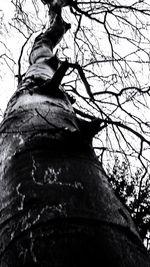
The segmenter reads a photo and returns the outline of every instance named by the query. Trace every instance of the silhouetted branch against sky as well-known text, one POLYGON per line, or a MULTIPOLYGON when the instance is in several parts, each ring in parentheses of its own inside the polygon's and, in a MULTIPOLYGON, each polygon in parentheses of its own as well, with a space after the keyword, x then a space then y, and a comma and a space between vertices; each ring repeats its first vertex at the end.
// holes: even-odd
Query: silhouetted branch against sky
MULTIPOLYGON (((98 156, 103 158, 104 165, 117 154, 127 158, 131 164, 139 164, 148 170, 150 152, 149 148, 150 140, 150 113, 149 109, 150 97, 150 83, 149 79, 150 75, 150 39, 149 35, 150 25, 150 6, 149 1, 127 1, 123 0, 117 1, 96 1, 92 0, 78 1, 79 0, 68 1, 69 6, 63 7, 62 15, 65 21, 71 24, 71 28, 65 35, 63 39, 56 48, 59 59, 63 61, 67 59, 70 65, 67 73, 62 82, 64 87, 67 92, 75 97, 76 101, 74 105, 78 115, 88 119, 93 118, 98 118, 104 125, 94 141, 94 145, 96 144, 98 156)), ((11 1, 1 1, 0 6, 0 27, 1 32, 0 39, 0 106, 3 111, 6 106, 8 100, 16 88, 18 75, 19 73, 19 78, 26 72, 28 65, 28 59, 32 45, 36 36, 41 32, 46 30, 49 22, 48 15, 48 7, 39 0, 13 0, 11 1)))

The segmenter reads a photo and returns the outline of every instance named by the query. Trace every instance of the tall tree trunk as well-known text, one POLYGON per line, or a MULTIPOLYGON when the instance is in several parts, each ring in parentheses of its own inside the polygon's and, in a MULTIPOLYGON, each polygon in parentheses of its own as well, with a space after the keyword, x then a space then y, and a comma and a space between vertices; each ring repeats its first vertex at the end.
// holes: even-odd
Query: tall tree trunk
POLYGON ((53 55, 52 50, 70 26, 61 19, 61 5, 50 5, 50 27, 47 31, 36 38, 30 57, 30 66, 23 80, 19 85, 17 90, 9 102, 4 119, 0 128, 1 133, 0 142, 1 151, 0 156, 0 238, 0 267, 40 266, 45 267, 50 266, 77 267, 82 266, 149 267, 150 263, 145 249, 143 246, 134 224, 125 208, 114 195, 103 170, 95 155, 91 145, 92 135, 95 126, 95 122, 83 122, 78 120, 68 97, 59 84, 68 66, 66 62, 62 63, 53 55))

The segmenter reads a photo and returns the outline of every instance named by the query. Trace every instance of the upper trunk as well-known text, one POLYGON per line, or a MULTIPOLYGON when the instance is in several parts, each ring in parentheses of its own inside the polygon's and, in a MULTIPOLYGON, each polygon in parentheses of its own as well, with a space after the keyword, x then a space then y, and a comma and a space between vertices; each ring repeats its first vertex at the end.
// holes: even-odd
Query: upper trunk
POLYGON ((67 63, 61 65, 57 57, 53 57, 52 50, 69 26, 62 20, 58 6, 54 9, 51 4, 51 26, 45 33, 36 38, 30 57, 30 66, 23 81, 10 101, 1 126, 1 133, 0 144, 1 148, 0 163, 0 191, 1 195, 0 208, 1 213, 0 224, 0 234, 1 238, 0 251, 1 266, 43 266, 112 266, 119 267, 124 266, 129 267, 140 266, 145 267, 150 265, 146 251, 143 246, 134 224, 125 208, 114 195, 105 174, 92 149, 88 128, 91 124, 85 122, 82 128, 82 122, 77 119, 68 97, 59 84, 67 68, 67 63))

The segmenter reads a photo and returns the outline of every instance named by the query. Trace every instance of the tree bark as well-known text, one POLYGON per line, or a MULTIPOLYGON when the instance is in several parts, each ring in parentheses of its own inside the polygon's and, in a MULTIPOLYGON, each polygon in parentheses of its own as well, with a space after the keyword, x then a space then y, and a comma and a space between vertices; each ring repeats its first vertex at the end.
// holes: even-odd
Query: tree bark
POLYGON ((0 142, 1 151, 0 158, 0 210, 1 214, 0 221, 0 267, 40 266, 44 267, 51 266, 73 267, 86 266, 145 267, 150 266, 149 258, 138 234, 135 226, 128 212, 115 196, 108 182, 107 177, 96 157, 92 148, 91 141, 96 129, 90 130, 95 124, 91 122, 83 122, 78 120, 68 97, 59 84, 67 68, 67 62, 61 63, 53 53, 53 49, 70 26, 61 19, 60 9, 51 5, 50 22, 50 27, 47 31, 36 38, 30 57, 30 66, 23 80, 19 85, 17 90, 9 102, 4 119, 0 128, 1 133, 0 142))

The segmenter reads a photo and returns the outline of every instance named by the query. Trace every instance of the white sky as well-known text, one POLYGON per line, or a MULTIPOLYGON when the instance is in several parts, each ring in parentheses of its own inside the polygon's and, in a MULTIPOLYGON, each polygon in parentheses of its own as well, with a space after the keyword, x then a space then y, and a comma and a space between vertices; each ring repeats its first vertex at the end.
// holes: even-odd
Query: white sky
MULTIPOLYGON (((0 109, 3 113, 6 108, 8 101, 16 89, 17 85, 17 80, 14 76, 18 74, 18 61, 20 54, 21 49, 23 45, 26 40, 23 35, 24 33, 27 37, 28 36, 26 32, 23 32, 23 34, 19 33, 19 31, 11 26, 11 24, 13 24, 12 20, 14 16, 15 10, 14 6, 11 2, 11 0, 0 0, 0 19, 2 16, 2 25, 0 25, 0 109)), ((24 58, 22 58, 22 63, 23 61, 22 68, 22 72, 23 74, 27 67, 27 63, 24 70, 24 58)), ((31 0, 27 0, 27 1, 29 3, 28 7, 30 11, 30 6, 31 0)), ((24 54, 29 53, 28 50, 27 52, 28 46, 25 51, 24 49, 24 54)), ((42 7, 44 7, 42 3, 42 7)), ((41 12, 43 12, 42 9, 41 12)), ((34 17, 33 20, 34 22, 34 17)), ((0 114, 1 116, 1 111, 0 114)))
MULTIPOLYGON (((12 62, 4 56, 2 57, 4 58, 0 58, 0 108, 3 112, 5 108, 9 99, 13 92, 15 86, 14 81, 14 76, 12 72, 9 67, 4 63, 6 63, 5 60, 7 59, 8 64, 12 62)), ((4 1, 0 1, 0 10, 2 10, 0 13, 0 18, 3 14, 3 23, 8 23, 13 15, 14 9, 13 11, 13 6, 10 1, 11 0, 6 0, 4 1)), ((2 43, 0 43, 0 56, 2 56, 4 54, 10 55, 7 50, 7 42, 10 46, 10 39, 4 31, 4 28, 0 28, 0 36, 1 34, 0 41, 4 42, 2 43), (5 46, 6 44, 6 48, 5 46)), ((15 46, 15 43, 13 39, 12 47, 13 46, 15 46)))

